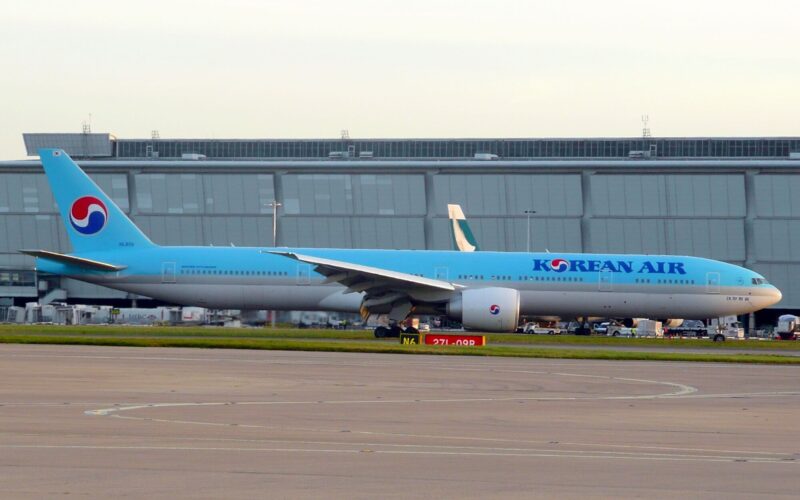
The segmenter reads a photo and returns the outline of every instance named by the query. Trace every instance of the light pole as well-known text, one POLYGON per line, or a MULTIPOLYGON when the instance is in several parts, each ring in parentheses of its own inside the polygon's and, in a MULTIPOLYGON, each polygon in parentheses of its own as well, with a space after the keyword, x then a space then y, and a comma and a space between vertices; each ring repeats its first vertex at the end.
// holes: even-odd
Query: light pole
MULTIPOLYGON (((273 209, 273 242, 273 248, 276 247, 277 225, 277 209, 283 204, 275 200, 267 204, 266 206, 273 209)), ((276 323, 276 311, 272 310, 268 312, 270 313, 271 327, 275 329, 276 323)))
POLYGON ((273 209, 273 247, 276 247, 277 223, 277 211, 278 207, 282 206, 282 203, 278 202, 277 200, 273 200, 273 201, 267 204, 266 206, 273 209))
POLYGON ((532 210, 525 210, 524 213, 526 214, 527 218, 527 252, 530 253, 531 231, 530 225, 531 215, 536 213, 536 211, 532 210))

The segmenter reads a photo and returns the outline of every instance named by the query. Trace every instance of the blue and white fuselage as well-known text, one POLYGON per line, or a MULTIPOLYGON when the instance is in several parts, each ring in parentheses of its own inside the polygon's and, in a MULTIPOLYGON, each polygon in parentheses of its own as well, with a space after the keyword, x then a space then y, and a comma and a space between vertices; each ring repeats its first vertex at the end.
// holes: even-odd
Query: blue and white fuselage
POLYGON ((149 249, 105 251, 80 254, 85 258, 127 266, 118 272, 95 271, 43 259, 36 263, 39 270, 94 283, 179 304, 223 308, 251 309, 359 311, 365 292, 347 293, 347 287, 336 283, 325 283, 327 277, 314 271, 312 265, 272 253, 276 251, 325 258, 410 274, 453 283, 461 290, 495 287, 511 288, 520 291, 520 313, 527 316, 703 318, 749 313, 773 304, 780 299, 780 292, 757 273, 732 264, 696 257, 595 254, 555 254, 488 252, 471 253, 444 251, 310 249, 300 248, 191 247, 154 247, 149 249))
POLYGON ((462 321, 465 326, 497 331, 513 331, 520 316, 692 318, 706 318, 749 313, 779 302, 781 293, 756 272, 731 264, 703 258, 679 256, 436 251, 218 247, 169 247, 154 245, 61 149, 42 149, 40 155, 74 250, 70 255, 41 250, 22 251, 36 257, 39 270, 183 305, 239 309, 318 310, 387 314, 396 321, 414 314, 441 313, 462 321))

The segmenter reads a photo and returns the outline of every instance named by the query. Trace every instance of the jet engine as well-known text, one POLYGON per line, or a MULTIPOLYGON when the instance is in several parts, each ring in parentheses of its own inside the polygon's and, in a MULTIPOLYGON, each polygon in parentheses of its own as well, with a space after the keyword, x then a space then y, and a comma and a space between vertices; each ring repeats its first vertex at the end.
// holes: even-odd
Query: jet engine
POLYGON ((634 328, 638 326, 639 319, 640 320, 644 318, 624 318, 621 322, 625 327, 630 328, 634 328))
POLYGON ((499 332, 514 332, 518 326, 520 309, 520 295, 517 290, 505 288, 491 287, 492 288, 473 289, 465 290, 458 296, 452 299, 447 305, 447 316, 460 321, 465 328, 484 331, 499 332))

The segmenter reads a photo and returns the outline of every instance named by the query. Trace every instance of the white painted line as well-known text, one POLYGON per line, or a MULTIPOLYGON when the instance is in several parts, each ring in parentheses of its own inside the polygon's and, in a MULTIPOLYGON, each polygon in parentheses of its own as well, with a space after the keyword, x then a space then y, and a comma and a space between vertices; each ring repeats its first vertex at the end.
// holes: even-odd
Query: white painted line
MULTIPOLYGON (((747 450, 731 450, 700 448, 670 447, 641 445, 623 445, 607 443, 583 443, 542 440, 528 440, 497 438, 484 438, 457 436, 390 433, 385 433, 362 431, 347 431, 352 435, 364 434, 397 437, 407 437, 427 439, 439 438, 447 440, 507 443, 558 446, 593 447, 601 447, 637 450, 673 451, 684 452, 680 455, 696 456, 700 454, 749 455, 761 455, 778 459, 800 459, 800 456, 786 452, 771 452, 747 450)), ((328 441, 302 441, 303 443, 324 445, 335 444, 345 444, 361 446, 379 446, 409 448, 420 448, 424 447, 442 449, 499 449, 522 450, 530 448, 515 448, 455 445, 425 445, 394 443, 379 443, 328 441)), ((262 444, 267 443, 297 443, 297 441, 274 439, 213 438, 187 437, 174 436, 170 440, 201 442, 205 441, 214 442, 229 442, 262 444)), ((341 430, 329 430, 292 428, 288 430, 296 430, 342 434, 341 430)), ((570 452, 571 450, 555 450, 547 447, 547 452, 570 452)), ((616 453, 613 451, 597 451, 597 453, 616 453)), ((650 453, 656 456, 661 454, 650 453)))
POLYGON ((610 460, 664 461, 714 462, 723 463, 743 462, 752 463, 786 464, 797 466, 800 462, 791 459, 756 457, 733 457, 711 456, 631 454, 629 455, 574 451, 562 453, 550 450, 494 451, 453 451, 431 450, 379 450, 380 444, 375 444, 374 449, 295 448, 271 447, 206 447, 184 446, 143 446, 85 445, 0 445, 0 449, 92 450, 105 451, 113 450, 136 451, 172 451, 223 452, 312 453, 351 454, 369 453, 391 455, 414 455, 468 457, 499 457, 544 458, 591 459, 610 460))
POLYGON ((643 384, 662 385, 676 388, 676 391, 664 393, 644 395, 594 396, 546 396, 487 398, 465 398, 403 399, 360 400, 325 400, 303 401, 256 401, 230 402, 197 402, 175 403, 150 403, 127 406, 121 406, 85 411, 87 415, 107 416, 114 413, 152 408, 203 406, 258 405, 270 406, 277 405, 312 405, 329 404, 333 405, 390 404, 454 403, 500 402, 519 401, 582 401, 648 399, 655 399, 669 397, 675 397, 697 392, 697 388, 680 383, 596 375, 547 372, 512 371, 509 373, 522 373, 580 377, 614 381, 618 380, 643 384))

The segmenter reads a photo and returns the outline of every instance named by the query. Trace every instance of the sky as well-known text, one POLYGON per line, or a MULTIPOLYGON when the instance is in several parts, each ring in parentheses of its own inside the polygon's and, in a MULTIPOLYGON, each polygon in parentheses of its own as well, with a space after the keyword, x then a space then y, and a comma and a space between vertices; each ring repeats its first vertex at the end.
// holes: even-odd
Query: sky
POLYGON ((22 132, 80 132, 82 123, 90 121, 93 132, 109 132, 120 138, 144 138, 157 129, 163 138, 335 138, 346 128, 353 138, 400 137, 599 137, 640 136, 645 113, 654 136, 800 136, 800 2, 779 0, 757 2, 704 0, 659 2, 627 1, 402 0, 272 1, 266 0, 50 1, 5 2, 0 10, 0 159, 25 158, 22 132))

